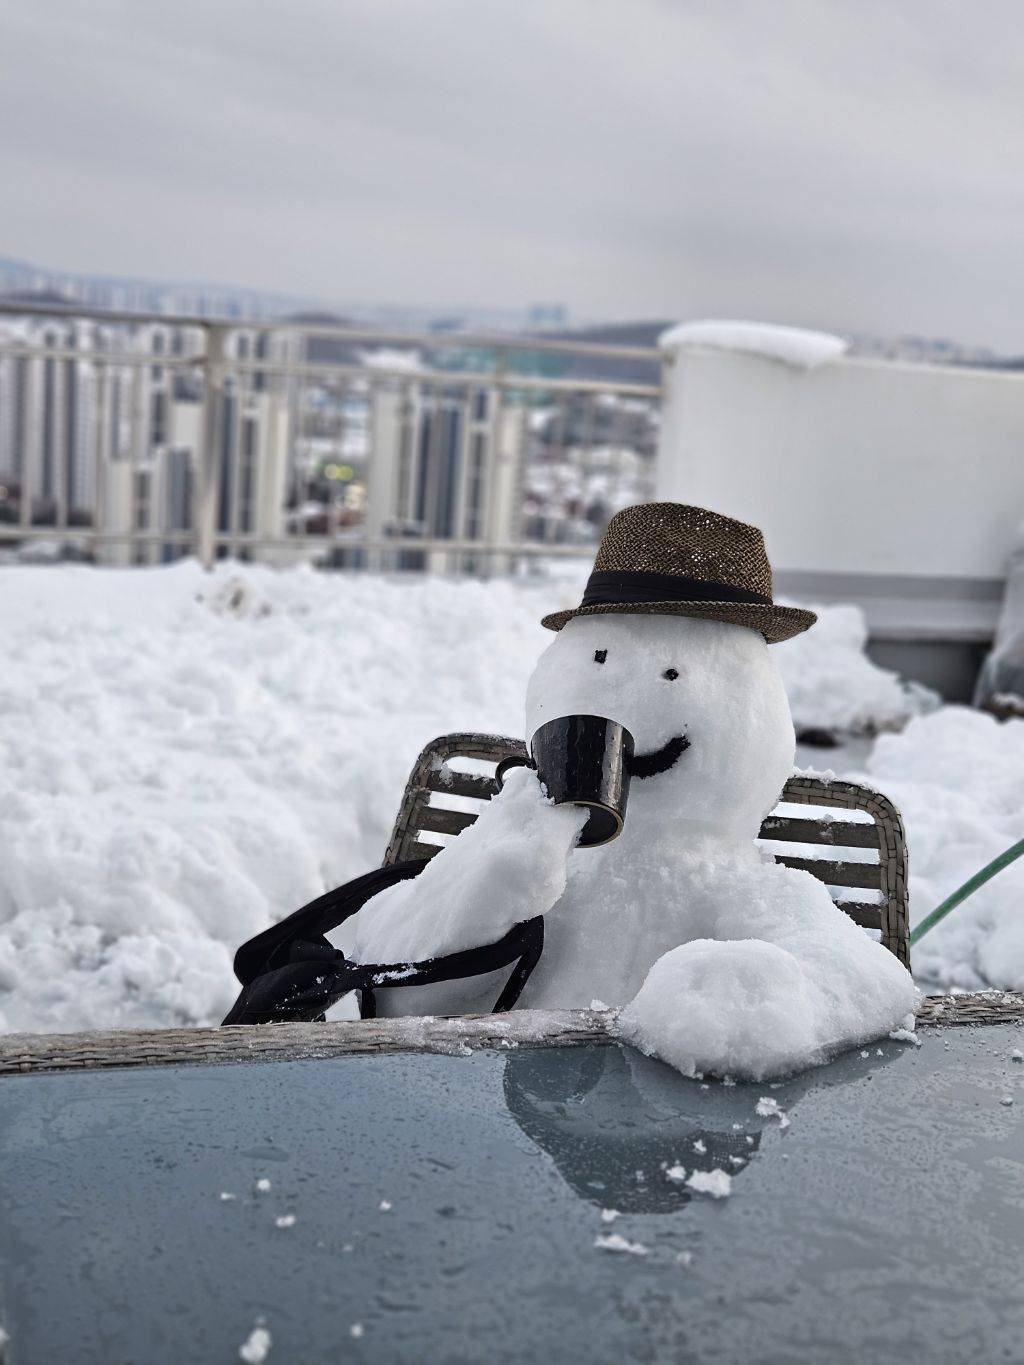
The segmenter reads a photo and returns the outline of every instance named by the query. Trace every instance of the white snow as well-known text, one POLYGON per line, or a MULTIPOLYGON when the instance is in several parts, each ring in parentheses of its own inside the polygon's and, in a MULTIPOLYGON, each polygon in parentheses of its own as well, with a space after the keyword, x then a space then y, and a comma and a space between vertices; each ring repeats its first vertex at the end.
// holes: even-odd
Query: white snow
POLYGON ((365 1329, 362 1323, 356 1322, 351 1324, 349 1330, 350 1336, 354 1339, 361 1339, 364 1335, 365 1329))
POLYGON ((908 1044, 914 1046, 921 1046, 922 1040, 916 1032, 908 1028, 901 1028, 890 1031, 889 1036, 890 1039, 908 1044))
POLYGON ((249 1335, 244 1343, 239 1347, 238 1354, 239 1358, 248 1365, 262 1365, 266 1360, 272 1346, 272 1338, 269 1330, 262 1326, 256 1326, 249 1335))
POLYGON ((612 1223, 620 1216, 620 1212, 614 1209, 606 1208, 601 1210, 600 1218, 603 1223, 612 1223))
POLYGON ((386 1199, 381 1199, 379 1206, 380 1211, 386 1212, 391 1210, 393 1206, 392 1202, 386 1199))
MULTIPOLYGON (((761 1117, 775 1117, 779 1119, 779 1129, 785 1129, 791 1124, 787 1113, 782 1109, 774 1097, 766 1096, 759 1099, 755 1107, 756 1114, 761 1117)), ((868 1056, 866 1052, 862 1052, 861 1056, 868 1056)))
POLYGON ((383 347, 359 351, 359 362, 367 368, 412 374, 421 373, 424 369, 422 353, 416 349, 383 347))
POLYGON ((297 1220, 296 1215, 290 1213, 288 1214, 280 1215, 275 1218, 275 1225, 281 1229, 286 1229, 294 1226, 297 1220))
POLYGON ((814 627, 774 647, 773 651, 784 680, 797 733, 808 728, 822 728, 841 733, 869 733, 900 728, 914 716, 938 709, 940 696, 919 684, 902 682, 897 674, 873 663, 865 653, 868 631, 863 611, 855 605, 823 606, 807 603, 819 615, 814 627))
POLYGON ((699 1193, 705 1193, 716 1199, 726 1198, 731 1194, 732 1176, 718 1167, 710 1171, 697 1170, 692 1173, 686 1182, 686 1186, 699 1193))
POLYGON ((1000 1100, 1000 1104, 1006 1107, 1010 1107, 1014 1104, 1014 1100, 1012 1096, 1008 1095, 1003 1095, 1000 1100))
POLYGON ((681 1183, 685 1182, 687 1172, 685 1167, 681 1163, 676 1163, 666 1169, 665 1173, 666 1179, 674 1183, 681 1183))
POLYGON ((594 1243, 596 1248, 610 1252, 644 1256, 648 1254, 648 1248, 640 1242, 628 1240, 620 1234, 614 1233, 610 1234, 601 1234, 596 1237, 594 1243))
POLYGON ((534 659, 552 637, 539 624, 542 614, 578 596, 578 582, 546 581, 542 587, 407 577, 393 579, 226 565, 209 577, 189 561, 167 568, 99 570, 83 566, 4 567, 0 599, 0 849, 0 1032, 218 1023, 238 991, 230 963, 237 945, 313 897, 380 864, 409 770, 424 742, 457 728, 521 733, 523 693, 534 659))
MULTIPOLYGON (((188 562, 173 567, 116 571, 74 566, 4 567, 0 611, 4 656, 0 695, 0 1031, 214 1024, 238 989, 229 965, 237 944, 302 903, 379 863, 409 768, 426 739, 452 729, 523 733, 522 699, 536 656, 553 638, 538 625, 541 614, 579 600, 582 571, 532 585, 344 575, 224 564, 210 577, 188 562)), ((948 706, 879 741, 868 766, 871 780, 900 804, 909 833, 914 920, 1020 835, 1017 813, 1024 805, 1024 721, 1006 723, 948 706)), ((918 971, 949 986, 1024 987, 1024 861, 1002 872, 914 949, 918 971)), ((829 607, 809 633, 772 651, 803 724, 833 725, 845 716, 876 729, 894 722, 894 691, 858 653, 853 632, 829 628, 829 607), (818 641, 811 658, 792 649, 818 641)), ((610 997, 595 981, 581 1003, 610 997)))
MULTIPOLYGON (((959 706, 946 706, 933 714, 914 719, 901 734, 883 736, 876 742, 867 765, 868 778, 899 806, 908 832, 912 926, 919 921, 971 876, 1024 836, 1024 719, 998 721, 990 715, 959 706)), ((1020 859, 997 874, 929 932, 912 949, 916 975, 943 987, 1024 989, 1024 859, 1020 859)))
POLYGON ((810 370, 839 358, 848 348, 848 342, 841 337, 821 332, 786 326, 747 321, 702 320, 679 324, 660 335, 658 343, 661 350, 712 349, 745 353, 780 362, 799 369, 810 370))
POLYGON ((258 1193, 266 1193, 271 1190, 272 1184, 269 1178, 261 1177, 256 1180, 255 1185, 255 1191, 258 1193))

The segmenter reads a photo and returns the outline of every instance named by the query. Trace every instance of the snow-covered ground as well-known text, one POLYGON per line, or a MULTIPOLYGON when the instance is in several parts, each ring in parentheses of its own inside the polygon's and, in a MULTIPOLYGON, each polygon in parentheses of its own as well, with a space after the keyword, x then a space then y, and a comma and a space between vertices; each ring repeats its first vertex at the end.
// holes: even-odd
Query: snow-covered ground
MULTIPOLYGON (((4 568, 0 584, 0 1031, 216 1022, 235 996, 230 956, 241 941, 321 891, 379 864, 408 770, 424 741, 453 728, 522 733, 525 683, 550 635, 537 624, 545 612, 579 600, 577 571, 527 584, 333 575, 229 565, 206 577, 193 562, 167 568, 117 571, 68 566, 4 568)), ((1024 806, 1024 726, 946 707, 879 741, 867 765, 869 776, 902 805, 910 836, 914 915, 918 917, 1021 832, 1014 823, 1024 806)), ((858 614, 832 608, 812 632, 776 649, 800 725, 892 727, 923 707, 924 701, 863 659, 858 614)), ((1024 867, 1008 869, 921 944, 916 962, 948 985, 1024 985, 1024 867)))

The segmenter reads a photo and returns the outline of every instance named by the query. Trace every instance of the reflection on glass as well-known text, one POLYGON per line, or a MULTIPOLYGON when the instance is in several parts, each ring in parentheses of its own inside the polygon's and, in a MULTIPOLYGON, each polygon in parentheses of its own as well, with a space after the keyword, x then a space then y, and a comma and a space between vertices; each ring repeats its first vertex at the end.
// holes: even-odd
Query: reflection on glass
MULTIPOLYGON (((693 1196, 684 1184, 666 1177, 667 1168, 681 1164, 688 1173, 721 1169, 736 1179, 760 1146, 763 1128, 780 1121, 756 1114, 757 1092, 754 1087, 711 1084, 706 1088, 630 1048, 607 1046, 521 1050, 506 1058, 504 1092, 509 1111, 522 1131, 553 1159, 561 1176, 579 1196, 596 1206, 626 1213, 675 1212, 693 1196)), ((798 1080, 786 1085, 786 1106, 791 1105, 807 1086, 798 1080)))

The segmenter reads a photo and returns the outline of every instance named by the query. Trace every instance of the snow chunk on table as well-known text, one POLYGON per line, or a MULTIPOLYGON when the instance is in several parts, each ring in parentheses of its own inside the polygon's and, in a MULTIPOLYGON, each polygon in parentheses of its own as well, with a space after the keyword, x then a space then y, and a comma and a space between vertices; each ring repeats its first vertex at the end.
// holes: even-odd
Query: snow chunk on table
POLYGON ((243 1344, 239 1347, 238 1354, 239 1358, 248 1365, 262 1365, 266 1360, 272 1345, 272 1338, 270 1333, 264 1326, 256 1326, 243 1344))
POLYGON ((679 324, 660 335, 658 343, 662 350, 705 348, 746 353, 777 361, 799 369, 809 370, 839 358, 848 348, 848 342, 839 336, 800 328, 747 321, 704 320, 679 324))
POLYGON ((732 1177, 726 1172, 718 1167, 709 1171, 699 1170, 694 1171, 686 1182, 686 1186, 699 1193, 705 1193, 716 1199, 728 1197, 731 1193, 732 1177))
MULTIPOLYGON (((779 1105, 777 1100, 773 1097, 760 1097, 755 1108, 756 1114, 760 1117, 775 1117, 779 1119, 780 1128, 784 1129, 789 1126, 790 1122, 788 1115, 779 1105)), ((867 1056, 867 1053, 862 1053, 862 1056, 867 1056)))
POLYGON ((644 1256, 648 1254, 648 1248, 641 1243, 629 1240, 619 1233, 597 1235, 594 1244, 596 1248, 610 1252, 644 1256))

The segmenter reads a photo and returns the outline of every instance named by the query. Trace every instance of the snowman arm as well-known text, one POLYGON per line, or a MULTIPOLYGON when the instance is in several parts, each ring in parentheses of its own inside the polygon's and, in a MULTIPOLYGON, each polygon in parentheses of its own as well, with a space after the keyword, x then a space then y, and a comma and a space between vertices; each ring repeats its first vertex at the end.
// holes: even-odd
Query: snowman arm
POLYGON ((476 821, 438 854, 414 880, 390 887, 369 900, 352 921, 356 932, 352 958, 364 962, 420 962, 500 940, 514 925, 548 912, 565 890, 568 859, 588 814, 584 809, 551 804, 531 769, 517 768, 507 774, 503 790, 485 807, 476 821))
POLYGON ((824 887, 809 875, 782 868, 763 868, 767 876, 750 878, 747 897, 724 900, 713 937, 697 939, 669 951, 655 962, 638 994, 622 1012, 618 1025, 622 1037, 688 1074, 705 1073, 761 1080, 792 1073, 820 1063, 844 1049, 884 1036, 903 1025, 917 1002, 913 980, 900 962, 834 906, 824 887))

